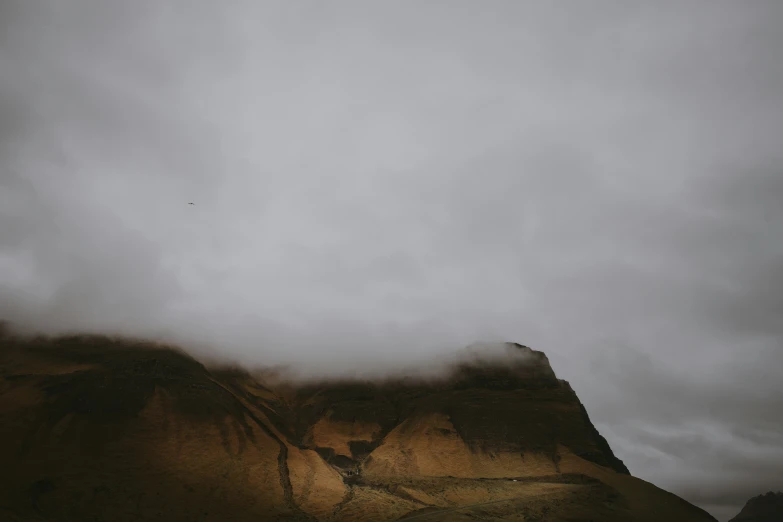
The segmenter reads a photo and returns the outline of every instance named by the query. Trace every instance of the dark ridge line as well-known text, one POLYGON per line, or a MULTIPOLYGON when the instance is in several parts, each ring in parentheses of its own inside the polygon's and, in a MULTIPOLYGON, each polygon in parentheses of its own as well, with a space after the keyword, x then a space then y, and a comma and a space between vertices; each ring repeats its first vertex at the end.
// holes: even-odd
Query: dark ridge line
POLYGON ((225 386, 214 378, 211 374, 207 373, 209 379, 229 393, 243 404, 246 414, 271 438, 279 445, 278 462, 278 467, 280 483, 283 489, 284 497, 287 506, 295 512, 305 517, 309 520, 316 520, 301 509, 295 501, 293 494, 293 488, 290 479, 290 472, 287 463, 288 453, 288 449, 285 443, 278 437, 274 433, 252 410, 242 403, 242 399, 235 394, 225 386))
MULTIPOLYGON (((574 391, 574 395, 579 405, 580 411, 583 418, 587 425, 589 430, 596 439, 598 448, 601 452, 605 454, 608 462, 607 463, 610 468, 621 474, 627 475, 631 475, 630 471, 622 460, 614 454, 606 439, 597 429, 591 421, 584 405, 579 399, 574 391)), ((592 458, 585 459, 595 462, 592 458)))

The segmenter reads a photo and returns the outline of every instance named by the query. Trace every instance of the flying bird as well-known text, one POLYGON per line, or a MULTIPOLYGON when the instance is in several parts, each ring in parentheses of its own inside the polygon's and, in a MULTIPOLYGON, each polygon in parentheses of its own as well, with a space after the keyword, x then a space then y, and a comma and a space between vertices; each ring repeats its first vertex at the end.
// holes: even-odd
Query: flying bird
POLYGON ((190 205, 194 205, 194 203, 192 202, 187 203, 190 205))

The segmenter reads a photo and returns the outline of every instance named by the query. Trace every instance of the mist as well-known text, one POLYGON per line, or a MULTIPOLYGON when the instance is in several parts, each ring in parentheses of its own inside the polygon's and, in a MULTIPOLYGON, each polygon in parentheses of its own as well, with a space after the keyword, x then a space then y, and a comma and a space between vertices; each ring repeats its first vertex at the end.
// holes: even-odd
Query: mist
POLYGON ((0 12, 0 317, 31 331, 108 333, 176 342, 197 353, 250 365, 291 365, 325 375, 404 368, 480 341, 514 341, 546 352, 558 377, 570 380, 600 431, 634 474, 690 499, 726 520, 751 496, 783 485, 783 402, 777 369, 783 368, 783 69, 781 61, 783 5, 776 1, 656 4, 517 2, 394 2, 185 2, 58 0, 5 0, 0 12))

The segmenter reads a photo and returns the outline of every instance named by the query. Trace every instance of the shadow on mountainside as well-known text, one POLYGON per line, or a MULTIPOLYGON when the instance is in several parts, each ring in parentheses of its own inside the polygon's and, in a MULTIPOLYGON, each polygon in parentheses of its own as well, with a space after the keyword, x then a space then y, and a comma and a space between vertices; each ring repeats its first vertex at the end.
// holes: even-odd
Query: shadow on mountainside
POLYGON ((587 413, 569 384, 556 378, 544 354, 527 349, 535 362, 516 366, 458 365, 446 378, 426 380, 391 378, 375 381, 331 381, 274 387, 250 371, 233 367, 207 367, 177 348, 107 336, 17 337, 0 335, 0 458, 5 472, 0 475, 0 519, 63 521, 211 521, 234 520, 385 521, 417 516, 423 520, 518 520, 522 514, 525 520, 653 520, 638 512, 638 498, 663 499, 681 521, 715 520, 687 503, 632 477, 590 422, 587 413))

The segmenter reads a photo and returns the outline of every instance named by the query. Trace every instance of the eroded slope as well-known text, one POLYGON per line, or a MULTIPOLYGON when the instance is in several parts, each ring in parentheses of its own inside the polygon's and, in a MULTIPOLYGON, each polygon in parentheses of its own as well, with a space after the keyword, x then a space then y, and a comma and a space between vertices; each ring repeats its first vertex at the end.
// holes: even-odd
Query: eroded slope
POLYGON ((523 355, 518 364, 457 363, 447 378, 424 381, 389 379, 382 382, 325 382, 279 388, 236 368, 208 368, 175 348, 95 336, 24 339, 5 337, 0 341, 0 516, 10 520, 114 520, 206 521, 245 520, 380 521, 408 518, 426 520, 660 520, 655 514, 683 521, 714 520, 703 512, 668 493, 632 477, 592 425, 572 388, 556 377, 543 354, 515 344, 506 348, 523 355))

